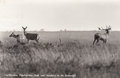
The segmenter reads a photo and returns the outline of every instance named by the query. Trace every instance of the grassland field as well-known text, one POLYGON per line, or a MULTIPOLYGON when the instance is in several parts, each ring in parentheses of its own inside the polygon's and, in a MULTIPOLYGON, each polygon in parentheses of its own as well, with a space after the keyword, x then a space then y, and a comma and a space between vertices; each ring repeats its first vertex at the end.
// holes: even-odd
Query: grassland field
MULTIPOLYGON (((43 75, 41 74, 51 75, 49 74, 58 75, 75 75, 75 77, 74 78, 120 78, 120 35, 119 37, 120 32, 118 31, 111 31, 110 36, 106 45, 103 45, 101 41, 99 44, 94 46, 92 45, 94 34, 100 31, 65 31, 67 32, 61 31, 63 32, 34 32, 39 34, 39 44, 34 41, 30 41, 30 42, 23 45, 19 44, 16 44, 16 40, 13 38, 8 37, 12 33, 10 32, 1 32, 0 41, 1 39, 0 52, 0 72, 1 78, 16 78, 14 77, 8 77, 4 75, 6 74, 38 74, 43 75), (60 41, 61 38, 61 43, 60 41)), ((48 78, 46 77, 19 77, 19 75, 15 77, 18 78, 48 78)), ((47 77, 50 78, 72 78, 74 77, 62 77, 58 76, 60 77, 47 77)), ((16 30, 15 34, 21 34, 22 37, 23 32, 17 32, 16 30)), ((25 38, 24 40, 20 41, 26 42, 25 38)))

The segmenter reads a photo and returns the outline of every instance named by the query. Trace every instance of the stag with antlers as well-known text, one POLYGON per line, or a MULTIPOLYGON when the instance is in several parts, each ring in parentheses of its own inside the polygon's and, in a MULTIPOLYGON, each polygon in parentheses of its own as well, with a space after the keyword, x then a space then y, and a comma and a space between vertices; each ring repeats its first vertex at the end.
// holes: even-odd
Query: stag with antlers
POLYGON ((27 27, 22 27, 24 32, 24 34, 28 42, 30 41, 28 40, 36 40, 34 41, 38 42, 38 37, 37 39, 38 35, 37 33, 27 33, 26 31, 27 27))
POLYGON ((108 39, 110 30, 111 30, 111 29, 110 25, 108 28, 106 25, 106 29, 100 28, 98 27, 99 30, 104 30, 106 32, 104 34, 98 33, 94 34, 94 38, 93 45, 96 43, 97 44, 100 40, 104 42, 102 43, 106 43, 108 39))

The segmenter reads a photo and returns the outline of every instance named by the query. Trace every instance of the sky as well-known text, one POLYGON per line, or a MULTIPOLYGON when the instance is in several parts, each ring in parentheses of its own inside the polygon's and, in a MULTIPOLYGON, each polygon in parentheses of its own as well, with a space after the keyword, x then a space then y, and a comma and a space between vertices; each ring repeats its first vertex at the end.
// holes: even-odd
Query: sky
POLYGON ((34 31, 36 30, 38 31, 42 29, 46 30, 47 31, 57 31, 66 29, 69 30, 78 30, 76 31, 83 30, 98 30, 97 27, 101 27, 106 28, 106 26, 110 25, 113 31, 114 30, 120 30, 120 1, 118 0, 0 0, 0 31, 22 31, 22 26, 25 27, 27 26, 29 28, 26 30, 30 31, 34 31))

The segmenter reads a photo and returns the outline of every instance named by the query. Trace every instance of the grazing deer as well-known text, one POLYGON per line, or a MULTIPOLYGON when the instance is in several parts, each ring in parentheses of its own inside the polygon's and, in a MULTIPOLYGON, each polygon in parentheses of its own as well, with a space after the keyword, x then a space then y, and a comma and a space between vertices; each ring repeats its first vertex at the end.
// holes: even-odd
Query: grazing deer
POLYGON ((98 33, 94 34, 94 37, 93 46, 96 41, 96 45, 100 40, 104 42, 102 43, 106 43, 109 36, 109 33, 111 29, 110 25, 109 27, 106 27, 106 29, 101 28, 97 28, 100 30, 104 30, 106 32, 104 34, 98 33))
POLYGON ((18 44, 19 42, 20 44, 20 35, 19 34, 15 35, 13 31, 11 35, 8 36, 11 37, 12 37, 16 39, 18 44))
POLYGON ((8 36, 11 37, 12 37, 16 39, 18 44, 24 45, 26 43, 20 42, 20 35, 19 34, 15 35, 13 31, 11 35, 8 36))
POLYGON ((37 39, 38 35, 39 34, 33 33, 27 33, 26 31, 27 27, 23 28, 25 27, 22 27, 24 31, 24 34, 28 42, 30 41, 28 40, 36 40, 34 41, 38 42, 38 37, 37 39))

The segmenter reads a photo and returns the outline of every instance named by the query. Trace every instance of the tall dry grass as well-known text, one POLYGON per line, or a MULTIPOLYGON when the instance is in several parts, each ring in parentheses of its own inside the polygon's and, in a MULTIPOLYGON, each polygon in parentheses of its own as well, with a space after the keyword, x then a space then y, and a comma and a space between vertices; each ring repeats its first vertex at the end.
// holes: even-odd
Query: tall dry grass
POLYGON ((93 46, 88 43, 84 42, 76 41, 72 40, 74 41, 66 41, 60 44, 48 43, 31 43, 24 45, 20 45, 20 44, 9 46, 5 46, 3 45, 1 49, 1 55, 5 54, 4 55, 4 58, 1 59, 1 65, 0 70, 1 68, 1 74, 4 70, 4 73, 8 74, 9 73, 32 74, 64 74, 62 75, 68 74, 73 75, 71 74, 76 74, 76 78, 118 78, 120 77, 119 75, 120 73, 118 69, 120 66, 119 67, 120 53, 120 45, 118 44, 113 44, 109 43, 105 45, 101 45, 93 46))
MULTIPOLYGON (((77 31, 76 33, 72 32, 68 32, 66 33, 61 33, 61 38, 62 42, 59 42, 57 35, 59 35, 59 33, 55 34, 55 33, 50 34, 48 33, 42 33, 41 36, 41 41, 38 43, 31 42, 27 44, 23 45, 19 44, 16 44, 16 42, 14 39, 10 40, 10 39, 6 37, 4 40, 5 40, 5 44, 4 42, 0 47, 0 68, 1 78, 3 78, 4 73, 5 74, 50 74, 54 74, 64 75, 66 74, 71 75, 75 74, 77 76, 74 78, 119 78, 120 76, 120 69, 119 71, 120 65, 120 61, 119 63, 120 57, 120 42, 118 37, 116 34, 118 33, 114 33, 111 35, 112 37, 105 46, 101 42, 99 45, 93 46, 92 43, 92 37, 93 32, 87 33, 89 32, 78 33, 77 31), (43 38, 43 42, 42 40, 43 38)), ((24 78, 31 78, 29 77, 21 77, 24 78)), ((5 77, 4 75, 4 78, 8 78, 9 77, 5 77)), ((67 77, 63 77, 61 78, 65 78, 67 77)))

